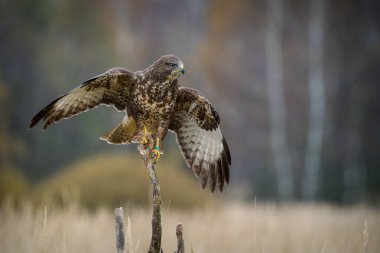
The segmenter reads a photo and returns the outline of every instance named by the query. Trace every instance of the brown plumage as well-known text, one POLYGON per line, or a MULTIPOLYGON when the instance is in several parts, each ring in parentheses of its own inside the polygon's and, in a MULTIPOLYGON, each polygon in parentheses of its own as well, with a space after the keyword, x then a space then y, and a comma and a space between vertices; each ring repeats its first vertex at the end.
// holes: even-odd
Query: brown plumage
POLYGON ((113 68, 88 80, 67 94, 56 99, 34 116, 28 128, 34 127, 40 120, 44 121, 44 130, 54 123, 86 111, 102 104, 115 107, 118 111, 126 111, 126 115, 117 127, 104 134, 101 138, 112 144, 125 144, 141 142, 144 135, 144 126, 154 139, 158 138, 162 142, 169 129, 177 134, 177 141, 188 166, 192 168, 196 176, 200 178, 202 188, 209 184, 211 192, 215 191, 216 185, 221 192, 225 183, 229 183, 229 168, 231 164, 231 158, 227 143, 221 132, 219 125, 220 121, 217 113, 211 104, 197 90, 178 86, 178 78, 184 71, 182 61, 175 55, 166 55, 161 57, 149 67, 141 71, 132 72, 124 68, 113 68))

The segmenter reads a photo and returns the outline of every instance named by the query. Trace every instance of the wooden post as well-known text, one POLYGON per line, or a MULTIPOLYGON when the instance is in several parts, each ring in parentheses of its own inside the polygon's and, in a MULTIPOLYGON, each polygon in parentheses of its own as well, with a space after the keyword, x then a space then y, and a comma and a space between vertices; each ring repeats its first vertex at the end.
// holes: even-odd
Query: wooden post
POLYGON ((177 251, 174 253, 183 253, 185 252, 184 245, 183 232, 183 228, 182 224, 178 224, 176 228, 177 244, 177 251))
MULTIPOLYGON (((140 145, 139 150, 149 174, 151 182, 152 187, 153 203, 152 226, 152 232, 151 241, 148 253, 163 253, 161 246, 162 231, 161 218, 161 196, 159 183, 156 175, 155 168, 154 164, 151 157, 150 149, 140 145)), ((115 209, 115 217, 116 223, 115 227, 116 235, 116 245, 117 253, 125 253, 125 246, 124 223, 123 208, 121 207, 115 209)), ((182 224, 178 224, 176 229, 177 243, 177 253, 184 253, 183 227, 182 224)))
POLYGON ((152 186, 153 200, 153 204, 152 227, 152 234, 150 247, 148 253, 157 253, 161 252, 161 239, 162 235, 161 216, 161 200, 160 187, 156 176, 155 167, 151 161, 149 161, 147 165, 147 169, 148 169, 152 186))
POLYGON ((152 232, 151 241, 148 253, 158 253, 163 252, 161 248, 162 229, 161 220, 161 197, 160 186, 156 175, 155 168, 154 164, 151 158, 150 149, 144 147, 140 145, 139 148, 140 153, 143 159, 149 174, 152 187, 153 203, 152 226, 152 232))
POLYGON ((123 208, 121 207, 115 209, 115 217, 116 225, 115 223, 116 239, 116 245, 117 253, 125 253, 125 246, 124 227, 124 223, 123 208))

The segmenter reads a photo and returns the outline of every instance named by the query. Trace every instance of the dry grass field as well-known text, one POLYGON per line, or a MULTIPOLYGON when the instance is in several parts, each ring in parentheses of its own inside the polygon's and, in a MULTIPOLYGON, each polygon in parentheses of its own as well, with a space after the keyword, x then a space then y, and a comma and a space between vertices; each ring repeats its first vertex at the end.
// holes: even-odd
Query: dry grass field
MULTIPOLYGON (((362 206, 350 208, 342 208, 325 205, 286 205, 264 204, 227 203, 190 211, 173 210, 169 207, 163 207, 163 248, 165 252, 173 252, 176 246, 175 228, 178 222, 183 224, 186 250, 190 252, 200 253, 225 252, 301 253, 326 252, 358 253, 359 252, 372 253, 380 252, 380 211, 362 206)), ((64 208, 47 207, 45 212, 44 208, 34 209, 31 205, 23 204, 15 209, 12 204, 6 203, 0 207, 0 252, 6 253, 41 252, 89 252, 93 253, 102 252, 116 252, 115 247, 114 215, 113 210, 105 209, 90 212, 74 204, 64 208)), ((127 229, 127 242, 131 252, 147 252, 150 235, 150 210, 137 208, 126 207, 123 212, 130 218, 130 229, 127 229)))

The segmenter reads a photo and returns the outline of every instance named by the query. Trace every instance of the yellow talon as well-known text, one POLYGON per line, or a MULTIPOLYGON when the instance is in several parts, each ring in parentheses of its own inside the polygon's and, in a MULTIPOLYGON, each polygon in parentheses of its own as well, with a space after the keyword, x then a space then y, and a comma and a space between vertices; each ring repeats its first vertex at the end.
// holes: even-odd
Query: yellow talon
POLYGON ((160 158, 161 155, 160 150, 159 142, 159 138, 157 136, 156 140, 156 144, 153 149, 151 153, 152 159, 154 163, 157 163, 160 158))
POLYGON ((152 159, 154 163, 157 163, 160 158, 161 154, 159 149, 156 149, 156 146, 152 151, 151 156, 152 154, 152 159))

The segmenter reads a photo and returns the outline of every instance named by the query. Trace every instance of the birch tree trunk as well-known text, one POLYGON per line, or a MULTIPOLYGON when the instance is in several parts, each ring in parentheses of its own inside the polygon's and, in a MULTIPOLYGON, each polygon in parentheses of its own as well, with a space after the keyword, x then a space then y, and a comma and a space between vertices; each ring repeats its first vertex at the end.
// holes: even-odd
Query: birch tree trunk
POLYGON ((309 110, 309 125, 307 134, 307 138, 303 180, 302 183, 302 197, 307 200, 315 200, 317 196, 319 174, 321 161, 321 155, 323 139, 325 115, 325 91, 323 73, 323 57, 324 35, 324 0, 311 0, 310 5, 310 19, 308 39, 308 63, 309 71, 308 84, 310 105, 309 110))
POLYGON ((267 18, 266 41, 266 56, 267 66, 266 70, 270 116, 271 132, 270 141, 274 160, 274 164, 277 174, 277 180, 279 196, 280 198, 289 200, 294 198, 294 190, 293 175, 287 150, 286 137, 286 110, 284 98, 283 83, 282 58, 282 39, 283 7, 283 0, 269 0, 267 8, 267 18))

